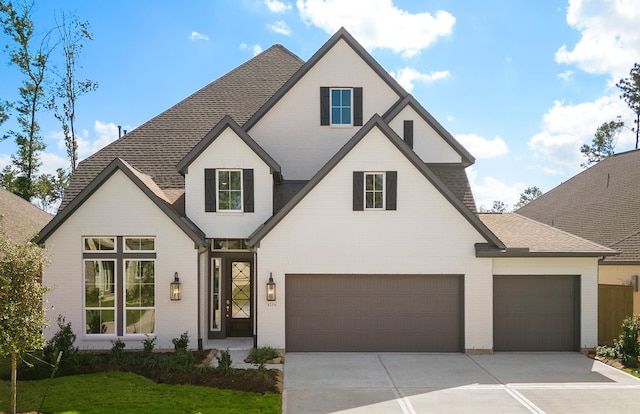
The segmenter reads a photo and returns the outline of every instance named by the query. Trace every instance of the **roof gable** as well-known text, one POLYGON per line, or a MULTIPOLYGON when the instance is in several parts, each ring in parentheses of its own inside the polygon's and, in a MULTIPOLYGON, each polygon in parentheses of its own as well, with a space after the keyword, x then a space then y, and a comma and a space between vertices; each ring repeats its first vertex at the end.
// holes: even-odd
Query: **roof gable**
POLYGON ((368 65, 398 96, 403 97, 409 94, 400 85, 351 35, 343 26, 280 88, 266 103, 263 107, 250 118, 243 126, 244 130, 249 131, 279 100, 303 77, 341 40, 344 40, 368 65))
POLYGON ((475 162, 475 158, 437 121, 412 95, 408 95, 400 100, 382 116, 385 121, 389 123, 407 107, 411 107, 449 146, 461 156, 464 167, 471 165, 475 162))
POLYGON ((177 165, 177 170, 183 175, 187 174, 189 165, 199 156, 228 128, 230 129, 266 163, 270 168, 272 172, 280 173, 280 165, 268 154, 229 116, 225 116, 177 165))
POLYGON ((335 166, 339 164, 346 155, 374 128, 379 128, 383 134, 445 198, 482 236, 488 243, 497 248, 504 248, 503 244, 454 193, 450 191, 430 168, 425 164, 384 121, 379 115, 374 115, 345 145, 287 204, 262 226, 255 231, 249 238, 249 245, 255 246, 308 194, 314 189, 335 166))
POLYGON ((118 171, 122 172, 163 212, 189 237, 200 247, 205 246, 206 242, 204 233, 197 228, 190 220, 179 216, 175 210, 170 206, 169 201, 166 196, 150 177, 137 170, 120 158, 116 158, 88 185, 72 200, 66 208, 52 219, 42 230, 39 236, 33 240, 37 243, 44 243, 51 234, 60 226, 79 208, 114 174, 118 171))

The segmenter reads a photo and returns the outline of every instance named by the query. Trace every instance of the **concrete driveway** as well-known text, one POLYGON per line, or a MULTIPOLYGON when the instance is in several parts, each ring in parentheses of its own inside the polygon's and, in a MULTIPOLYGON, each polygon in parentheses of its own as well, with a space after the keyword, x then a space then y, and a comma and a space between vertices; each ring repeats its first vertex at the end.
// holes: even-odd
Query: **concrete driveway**
POLYGON ((640 413, 640 380, 625 373, 576 353, 498 353, 493 355, 473 356, 460 354, 401 353, 286 353, 284 368, 283 414, 342 413, 492 413, 640 413))

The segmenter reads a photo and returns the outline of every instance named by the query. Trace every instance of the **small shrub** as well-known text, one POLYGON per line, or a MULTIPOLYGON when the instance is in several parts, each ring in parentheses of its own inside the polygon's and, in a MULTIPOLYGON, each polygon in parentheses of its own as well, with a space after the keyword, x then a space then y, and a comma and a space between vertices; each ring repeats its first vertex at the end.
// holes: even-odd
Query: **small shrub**
POLYGON ((46 344, 42 351, 44 359, 53 365, 56 361, 59 353, 62 352, 62 357, 59 364, 64 364, 75 359, 78 353, 78 348, 74 346, 76 336, 72 329, 70 322, 66 323, 64 316, 59 315, 57 319, 58 330, 46 344))
POLYGON ((635 315, 637 316, 628 317, 623 321, 622 326, 623 331, 618 340, 614 340, 616 352, 621 359, 624 366, 630 368, 638 367, 638 358, 640 355, 640 342, 639 338, 640 332, 640 315, 635 315))
POLYGON ((274 359, 280 356, 277 350, 271 347, 262 347, 258 348, 252 348, 248 356, 248 357, 252 362, 253 364, 257 365, 259 370, 264 370, 267 361, 274 359))
POLYGON ((230 375, 232 372, 232 360, 230 354, 228 350, 223 350, 225 351, 220 351, 216 357, 218 364, 217 370, 224 375, 230 375))
POLYGON ((155 347, 155 342, 157 338, 155 337, 150 337, 149 335, 145 335, 146 339, 143 342, 143 353, 147 355, 150 355, 153 351, 155 347))
POLYGON ((617 354, 615 348, 608 346, 598 346, 596 350, 596 355, 598 356, 612 358, 617 358, 617 354))
POLYGON ((172 341, 176 353, 182 352, 186 352, 188 348, 189 341, 189 337, 188 332, 185 332, 181 334, 179 338, 173 338, 172 341))
POLYGON ((123 355, 123 351, 126 345, 121 339, 117 339, 116 341, 111 341, 112 345, 111 351, 110 356, 111 354, 112 359, 117 360, 121 359, 123 355))

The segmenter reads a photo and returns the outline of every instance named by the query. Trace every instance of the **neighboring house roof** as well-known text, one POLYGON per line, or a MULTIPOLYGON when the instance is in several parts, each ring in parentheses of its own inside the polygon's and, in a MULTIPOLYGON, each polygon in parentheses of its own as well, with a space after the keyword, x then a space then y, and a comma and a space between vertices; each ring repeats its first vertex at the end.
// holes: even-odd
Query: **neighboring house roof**
POLYGON ((465 167, 475 163, 475 158, 445 129, 416 99, 411 95, 407 95, 399 101, 382 116, 385 121, 389 122, 394 118, 407 106, 411 107, 422 117, 424 121, 440 135, 461 157, 465 167))
POLYGON ((177 211, 183 210, 184 178, 175 167, 227 114, 240 124, 245 122, 260 109, 303 64, 302 60, 280 45, 275 45, 201 89, 174 106, 104 148, 80 163, 67 189, 59 211, 63 211, 78 194, 106 167, 116 158, 123 158, 141 172, 148 174, 166 195, 177 211))
POLYGON ((601 161, 529 203, 516 212, 520 214, 600 244, 620 251, 621 255, 606 258, 605 262, 616 263, 640 263, 640 169, 640 149, 618 154, 601 161))
POLYGON ((20 197, 0 187, 0 237, 6 236, 12 243, 23 243, 33 238, 54 216, 42 210, 20 197))
POLYGON ((196 245, 202 247, 206 246, 206 238, 204 233, 193 223, 189 219, 178 214, 171 206, 170 201, 160 187, 155 183, 151 177, 137 170, 125 161, 117 157, 96 177, 68 204, 66 208, 56 215, 42 230, 40 234, 35 240, 38 243, 42 243, 61 225, 98 189, 117 171, 121 171, 182 230, 188 236, 193 240, 196 245))
POLYGON ((505 247, 499 238, 490 231, 478 218, 438 177, 408 146, 386 123, 377 113, 359 130, 288 203, 250 236, 248 244, 252 246, 256 245, 320 182, 374 127, 379 128, 385 137, 389 139, 395 146, 425 177, 462 215, 485 239, 490 245, 497 249, 501 249, 505 247))
POLYGON ((617 254, 615 250, 603 246, 520 215, 516 213, 482 213, 477 216, 506 246, 506 250, 500 252, 493 249, 484 249, 481 245, 477 249, 477 255, 481 257, 528 257, 532 256, 551 257, 573 257, 584 256, 598 257, 617 254))
POLYGON ((270 167, 272 173, 280 174, 281 170, 280 165, 268 154, 229 116, 225 116, 184 158, 176 165, 178 170, 183 176, 187 173, 189 165, 224 131, 229 127, 248 146, 270 167))

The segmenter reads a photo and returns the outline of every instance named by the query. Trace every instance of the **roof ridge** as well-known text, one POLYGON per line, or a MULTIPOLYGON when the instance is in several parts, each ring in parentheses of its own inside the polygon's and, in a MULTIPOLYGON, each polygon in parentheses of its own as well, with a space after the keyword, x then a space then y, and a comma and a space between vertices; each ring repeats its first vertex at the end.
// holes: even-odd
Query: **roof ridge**
POLYGON ((613 246, 631 238, 635 236, 640 234, 640 230, 637 231, 626 236, 610 244, 612 246, 613 246))

